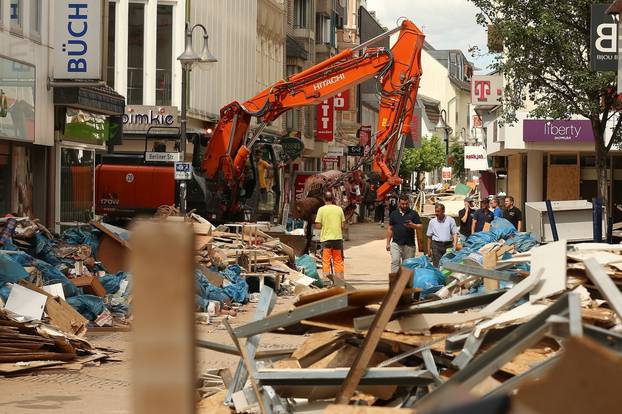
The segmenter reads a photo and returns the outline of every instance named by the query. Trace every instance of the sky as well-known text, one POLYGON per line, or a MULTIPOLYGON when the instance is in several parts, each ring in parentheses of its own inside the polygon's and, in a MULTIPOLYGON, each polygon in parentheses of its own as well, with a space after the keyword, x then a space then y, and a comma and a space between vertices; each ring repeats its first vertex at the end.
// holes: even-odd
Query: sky
POLYGON ((426 41, 437 49, 461 49, 469 61, 473 62, 478 69, 485 71, 492 60, 490 54, 477 58, 472 57, 468 50, 470 46, 478 45, 483 52, 487 52, 486 43, 486 31, 484 27, 477 24, 475 18, 479 9, 467 0, 367 0, 367 9, 376 12, 377 17, 381 24, 389 29, 394 28, 399 17, 404 16, 413 21, 426 35, 426 41))

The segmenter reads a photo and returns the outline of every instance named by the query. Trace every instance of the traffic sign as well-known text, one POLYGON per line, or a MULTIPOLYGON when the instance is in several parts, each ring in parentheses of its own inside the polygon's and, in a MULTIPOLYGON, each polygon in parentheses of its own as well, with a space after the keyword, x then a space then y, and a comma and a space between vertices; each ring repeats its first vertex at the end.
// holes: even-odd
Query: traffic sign
POLYGON ((177 152, 145 152, 145 162, 176 162, 182 160, 181 153, 177 152))
POLYGON ((364 147, 359 145, 360 146, 348 146, 347 149, 347 155, 350 156, 363 156, 364 154, 364 147))
POLYGON ((174 167, 175 165, 175 180, 188 180, 192 179, 192 164, 189 162, 175 162, 174 167))

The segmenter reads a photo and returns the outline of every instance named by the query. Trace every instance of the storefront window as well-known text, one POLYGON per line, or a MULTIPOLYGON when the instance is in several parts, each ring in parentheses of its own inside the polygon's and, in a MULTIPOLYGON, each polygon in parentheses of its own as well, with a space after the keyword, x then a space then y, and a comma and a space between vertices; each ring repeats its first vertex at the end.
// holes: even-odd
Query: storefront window
POLYGON ((95 155, 94 151, 85 149, 62 147, 60 155, 60 221, 61 227, 74 225, 77 223, 88 223, 91 218, 94 200, 94 166, 95 155))
POLYGON ((158 5, 157 10, 157 33, 156 70, 155 88, 156 94, 156 105, 160 105, 167 106, 171 104, 171 83, 173 51, 172 42, 173 7, 168 5, 158 5))
POLYGON ((130 105, 142 104, 143 100, 143 93, 144 43, 144 14, 145 4, 139 3, 129 3, 128 30, 128 50, 127 99, 127 104, 130 105))
POLYGON ((35 121, 35 68, 12 60, 0 57, 0 137, 25 140, 34 141, 35 121))
POLYGON ((101 145, 105 143, 113 133, 108 118, 104 115, 96 114, 82 110, 71 108, 67 108, 66 112, 64 133, 62 138, 77 142, 95 145, 101 145))

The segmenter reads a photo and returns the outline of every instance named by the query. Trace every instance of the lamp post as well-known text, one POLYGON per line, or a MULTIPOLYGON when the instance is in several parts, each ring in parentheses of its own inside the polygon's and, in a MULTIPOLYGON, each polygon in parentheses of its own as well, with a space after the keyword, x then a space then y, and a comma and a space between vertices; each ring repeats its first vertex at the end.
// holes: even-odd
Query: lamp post
MULTIPOLYGON (((182 65, 181 105, 180 126, 180 151, 182 155, 182 160, 185 160, 187 136, 187 85, 188 77, 193 65, 198 63, 208 65, 218 61, 216 57, 209 51, 207 30, 203 24, 196 24, 191 27, 188 21, 185 25, 185 49, 183 53, 176 58, 182 65), (203 46, 200 54, 197 54, 193 46, 193 33, 196 28, 201 28, 203 32, 203 46)), ((180 213, 185 216, 186 213, 187 185, 186 180, 179 180, 178 186, 180 201, 180 213)))
POLYGON ((446 119, 447 113, 444 108, 440 112, 439 119, 435 129, 444 131, 445 149, 446 149, 445 166, 449 166, 449 135, 453 129, 447 124, 446 119))

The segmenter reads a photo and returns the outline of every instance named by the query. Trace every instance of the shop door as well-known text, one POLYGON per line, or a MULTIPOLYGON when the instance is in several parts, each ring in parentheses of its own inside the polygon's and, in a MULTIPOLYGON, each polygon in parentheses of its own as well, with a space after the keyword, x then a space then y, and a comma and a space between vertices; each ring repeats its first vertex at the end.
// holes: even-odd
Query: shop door
POLYGON ((61 232, 68 227, 89 223, 92 217, 94 209, 94 183, 95 161, 95 151, 90 149, 66 147, 59 147, 59 160, 60 172, 59 176, 60 198, 60 205, 58 209, 57 220, 61 232))

